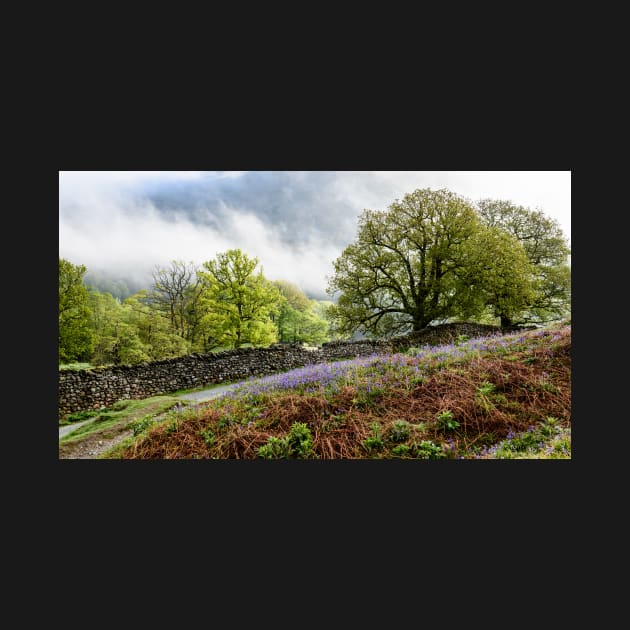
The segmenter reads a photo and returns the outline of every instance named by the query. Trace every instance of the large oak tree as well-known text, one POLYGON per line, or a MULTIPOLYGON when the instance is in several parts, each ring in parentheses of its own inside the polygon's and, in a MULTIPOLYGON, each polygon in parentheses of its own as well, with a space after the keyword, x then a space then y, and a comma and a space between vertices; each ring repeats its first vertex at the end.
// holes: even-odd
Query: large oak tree
POLYGON ((447 190, 420 189, 406 195, 389 206, 387 211, 365 210, 360 217, 356 241, 348 246, 334 263, 334 274, 329 280, 328 293, 338 297, 337 304, 329 310, 335 329, 346 334, 357 331, 377 336, 420 330, 432 322, 459 316, 463 313, 473 316, 479 314, 491 303, 496 303, 496 315, 508 317, 515 309, 531 298, 531 271, 521 245, 513 238, 501 235, 482 224, 473 205, 465 199, 447 190), (511 254, 504 256, 500 254, 502 243, 511 254))

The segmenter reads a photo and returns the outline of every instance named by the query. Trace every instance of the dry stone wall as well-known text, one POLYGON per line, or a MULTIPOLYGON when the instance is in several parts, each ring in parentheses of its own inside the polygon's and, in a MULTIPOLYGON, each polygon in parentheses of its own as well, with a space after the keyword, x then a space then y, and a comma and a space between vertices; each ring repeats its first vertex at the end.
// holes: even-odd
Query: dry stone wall
POLYGON ((105 407, 124 399, 138 399, 180 390, 198 387, 284 371, 314 363, 318 363, 387 351, 392 348, 389 344, 378 341, 361 342, 331 343, 310 351, 296 344, 290 344, 261 348, 240 349, 213 354, 193 354, 177 358, 133 365, 81 370, 64 370, 59 373, 59 384, 58 409, 60 418, 76 411, 105 407))
POLYGON ((289 370, 307 365, 354 357, 400 350, 410 346, 452 341, 459 333, 474 336, 497 331, 497 327, 472 324, 448 324, 443 326, 430 328, 402 337, 386 340, 368 340, 333 342, 325 344, 318 349, 306 349, 297 344, 285 344, 272 346, 268 348, 251 348, 234 350, 213 354, 193 354, 176 358, 127 366, 120 366, 73 371, 68 369, 59 372, 58 412, 60 418, 77 411, 106 407, 121 399, 138 399, 185 389, 193 388, 289 370))

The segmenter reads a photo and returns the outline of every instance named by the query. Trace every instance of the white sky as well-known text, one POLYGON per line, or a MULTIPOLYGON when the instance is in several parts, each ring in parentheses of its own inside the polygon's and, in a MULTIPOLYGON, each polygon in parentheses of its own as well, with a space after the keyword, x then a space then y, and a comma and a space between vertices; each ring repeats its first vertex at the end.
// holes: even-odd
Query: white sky
POLYGON ((396 199, 418 188, 445 188, 475 201, 485 198, 508 200, 533 209, 539 209, 558 222, 570 243, 571 233, 571 171, 346 171, 320 172, 269 172, 262 189, 259 181, 248 202, 246 186, 255 179, 243 171, 218 172, 198 171, 60 171, 59 214, 59 255, 76 264, 83 264, 90 270, 109 271, 116 275, 149 281, 152 266, 176 259, 201 263, 230 248, 240 248, 249 255, 258 257, 267 278, 293 281, 307 292, 325 297, 326 276, 332 274, 332 262, 353 239, 356 232, 356 218, 364 208, 384 209, 396 199), (142 187, 152 183, 171 184, 184 191, 188 183, 210 187, 220 185, 223 197, 208 213, 221 213, 220 228, 199 221, 199 210, 195 216, 183 211, 168 218, 146 198, 138 197, 142 187), (302 211, 306 202, 311 223, 301 242, 286 244, 287 227, 293 218, 293 230, 299 229, 298 206, 291 206, 292 198, 302 211), (273 206, 274 225, 255 202, 263 190, 265 203, 273 206), (284 225, 284 242, 279 236, 284 225), (338 228, 331 234, 331 224, 338 228))

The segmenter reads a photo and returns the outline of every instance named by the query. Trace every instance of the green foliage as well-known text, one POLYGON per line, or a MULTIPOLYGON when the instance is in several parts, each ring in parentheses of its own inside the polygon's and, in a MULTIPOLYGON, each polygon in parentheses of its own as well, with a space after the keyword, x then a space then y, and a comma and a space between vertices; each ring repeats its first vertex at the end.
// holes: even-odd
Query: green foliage
POLYGON ((216 436, 210 427, 205 430, 201 430, 200 434, 204 439, 206 445, 210 448, 215 444, 216 440, 216 436))
POLYGON ((196 266, 191 262, 187 263, 183 261, 173 260, 167 268, 156 266, 153 271, 153 284, 151 292, 143 296, 143 301, 152 307, 153 312, 169 323, 169 332, 182 341, 188 342, 189 346, 193 346, 200 335, 201 330, 201 313, 199 306, 202 290, 201 283, 196 266))
POLYGON ((443 431, 452 431, 460 426, 459 422, 454 419, 453 413, 449 410, 444 410, 436 416, 438 428, 443 431))
POLYGON ((329 295, 338 295, 338 302, 329 310, 333 328, 337 334, 350 334, 357 331, 376 336, 390 335, 420 329, 433 321, 454 318, 493 322, 498 318, 505 328, 516 321, 539 320, 568 315, 570 296, 570 269, 566 263, 568 248, 556 223, 542 214, 513 206, 507 202, 482 201, 476 209, 464 199, 446 190, 415 190, 390 205, 388 211, 365 210, 360 217, 357 237, 334 263, 334 274, 328 284, 329 295))
POLYGON ((216 426, 219 429, 227 428, 239 422, 233 417, 231 416, 223 416, 217 420, 216 426))
POLYGON ((290 457, 290 448, 287 439, 285 438, 280 439, 271 435, 265 445, 260 446, 257 450, 258 457, 265 459, 286 459, 290 457))
POLYGON ((381 387, 377 386, 367 385, 366 387, 358 390, 356 395, 352 402, 360 409, 374 408, 380 400, 385 390, 381 387))
POLYGON ((278 328, 279 338, 280 342, 300 343, 304 343, 312 345, 320 345, 329 340, 329 322, 318 316, 309 306, 309 310, 301 311, 294 308, 286 301, 281 304, 279 310, 279 314, 274 319, 278 328))
POLYGON ((519 313, 534 301, 536 297, 534 277, 534 270, 521 243, 515 237, 496 227, 483 226, 467 240, 462 249, 463 254, 458 275, 457 292, 460 297, 458 314, 464 318, 481 318, 487 310, 495 317, 500 318, 502 327, 509 325, 519 313))
POLYGON ((500 229, 518 240, 525 252, 532 269, 535 294, 534 298, 518 312, 513 313, 513 317, 522 322, 543 322, 565 317, 570 314, 571 290, 571 271, 568 261, 570 251, 565 237, 557 221, 545 216, 541 210, 533 211, 506 201, 485 199, 478 203, 478 212, 485 225, 500 229))
POLYGON ((247 343, 257 346, 266 346, 277 340, 277 330, 270 317, 278 313, 282 297, 276 287, 263 276, 262 269, 255 274, 258 258, 250 258, 239 249, 234 249, 217 255, 216 259, 203 264, 205 271, 198 272, 202 282, 202 294, 198 304, 204 311, 201 324, 208 348, 217 347, 238 348, 247 343))
POLYGON ((360 218, 357 238, 334 263, 334 276, 329 280, 328 292, 332 295, 339 293, 337 305, 331 308, 331 316, 336 330, 346 333, 359 331, 378 336, 421 329, 436 319, 444 319, 457 313, 456 270, 461 263, 464 243, 480 229, 474 208, 464 199, 446 190, 435 191, 425 189, 415 191, 390 205, 388 212, 365 210, 360 218))
POLYGON ((561 432, 561 428, 558 419, 550 416, 540 423, 539 432, 546 437, 551 437, 561 432))
POLYGON ((89 359, 93 350, 94 340, 90 325, 91 312, 88 303, 89 297, 87 288, 83 285, 83 277, 86 272, 86 267, 82 265, 75 265, 67 260, 59 258, 58 341, 59 363, 65 363, 89 359))
POLYGON ((485 381, 476 389, 479 394, 487 396, 491 394, 495 391, 496 387, 493 383, 485 381))
POLYGON ((318 345, 330 339, 329 323, 325 316, 329 304, 310 299, 295 285, 284 281, 268 282, 260 271, 256 273, 257 259, 251 259, 239 250, 231 250, 204 264, 202 272, 194 264, 173 260, 168 267, 155 267, 153 274, 153 284, 150 290, 142 289, 131 296, 128 287, 107 281, 87 283, 81 280, 86 268, 60 259, 59 303, 60 307, 59 349, 60 369, 82 369, 92 364, 100 366, 138 363, 176 357, 195 352, 208 352, 240 347, 265 346, 277 340, 280 329, 280 340, 318 345), (115 293, 99 291, 97 287, 116 287, 115 293))
POLYGON ((301 312, 305 312, 311 309, 311 302, 299 287, 293 283, 281 280, 275 280, 272 284, 277 288, 279 292, 285 299, 287 303, 291 308, 301 312))
MULTIPOLYGON (((81 418, 83 414, 94 418, 94 422, 87 422, 71 433, 61 438, 60 445, 62 444, 80 441, 95 434, 99 434, 109 438, 112 431, 124 431, 131 427, 133 422, 161 414, 177 405, 182 405, 182 400, 169 396, 154 396, 145 399, 137 400, 128 400, 118 401, 109 407, 87 412, 77 412, 68 417, 81 418)), ((67 423, 67 421, 61 421, 60 426, 67 423)))
POLYGON ((287 438, 291 454, 298 458, 307 458, 313 455, 312 448, 313 441, 310 429, 305 423, 296 422, 292 424, 290 431, 287 438))
POLYGON ((381 428, 379 423, 375 422, 371 424, 372 432, 370 436, 366 438, 363 442, 364 447, 371 453, 373 451, 382 449, 384 445, 382 437, 381 428))
POLYGON ((414 450, 416 457, 423 459, 441 459, 446 457, 446 455, 440 447, 429 440, 423 440, 416 445, 414 450))
POLYGON ((68 370, 83 370, 92 368, 94 366, 90 363, 86 362, 70 362, 72 363, 59 364, 59 371, 68 370))
POLYGON ((78 422, 99 416, 101 412, 100 410, 86 410, 75 412, 70 414, 65 417, 65 424, 78 422))
POLYGON ((257 453, 260 458, 267 459, 277 459, 296 458, 305 459, 314 457, 312 436, 309 427, 304 423, 297 422, 293 423, 288 434, 282 438, 278 438, 274 436, 269 437, 267 443, 258 448, 257 453))
POLYGON ((481 452, 477 449, 476 456, 481 458, 506 459, 566 459, 571 457, 571 429, 560 426, 560 421, 553 417, 547 417, 525 432, 515 435, 509 433, 507 438, 492 447, 488 452, 487 448, 481 452))
POLYGON ((410 424, 406 421, 400 420, 394 422, 391 427, 390 432, 390 439, 395 442, 403 442, 409 438, 410 432, 410 424))
POLYGON ((399 457, 410 457, 412 453, 411 447, 405 444, 400 444, 393 448, 392 448, 391 452, 394 456, 399 457))
POLYGON ((148 358, 138 360, 158 360, 180 356, 189 353, 191 349, 191 343, 184 338, 180 329, 175 328, 167 317, 148 302, 147 291, 143 290, 126 299, 122 305, 121 315, 125 323, 133 328, 138 341, 148 358))
POLYGON ((178 431, 179 427, 179 422, 178 418, 172 418, 166 426, 165 433, 173 433, 178 431))
POLYGON ((541 380, 540 383, 540 388, 545 391, 552 393, 557 393, 558 391, 557 387, 553 384, 545 380, 541 380))
POLYGON ((155 421, 153 417, 149 416, 145 417, 134 421, 129 425, 133 432, 133 435, 136 436, 144 432, 153 425, 155 421))
POLYGON ((495 406, 493 400, 495 396, 494 391, 495 393, 496 386, 492 383, 485 381, 476 389, 475 396, 475 401, 478 407, 479 407, 486 413, 490 412, 495 406))

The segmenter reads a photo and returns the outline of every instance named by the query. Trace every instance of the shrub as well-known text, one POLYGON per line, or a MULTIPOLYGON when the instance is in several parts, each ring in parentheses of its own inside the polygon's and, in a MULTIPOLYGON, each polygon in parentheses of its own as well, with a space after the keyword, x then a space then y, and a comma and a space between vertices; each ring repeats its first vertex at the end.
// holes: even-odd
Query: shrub
POLYGON ((273 436, 268 438, 267 443, 258 448, 257 451, 258 457, 265 459, 283 459, 289 457, 289 446, 286 438, 281 439, 273 436))
POLYGON ((134 421, 129 425, 132 429, 134 437, 145 431, 154 424, 154 420, 150 415, 145 417, 134 421))
POLYGON ((310 429, 305 423, 295 422, 292 425, 288 434, 282 438, 274 437, 269 437, 266 444, 258 448, 257 453, 259 457, 266 459, 282 459, 291 457, 305 459, 314 456, 312 445, 312 437, 310 429))
POLYGON ((477 392, 481 395, 483 395, 487 396, 493 393, 496 388, 496 387, 493 383, 485 381, 477 388, 477 392))
POLYGON ((409 457, 411 453, 411 447, 405 444, 400 444, 392 449, 392 454, 398 457, 409 457))
POLYGON ((291 455, 298 458, 307 458, 313 454, 312 447, 312 437, 311 432, 306 423, 301 423, 297 422, 292 424, 289 434, 288 433, 287 439, 291 455))
POLYGON ((395 442, 403 442, 408 439, 410 432, 410 428, 409 423, 403 420, 399 420, 394 422, 391 428, 390 433, 391 440, 395 442))
POLYGON ((438 428, 443 431, 450 431, 455 429, 460 426, 458 421, 454 420, 453 413, 449 410, 444 410, 436 416, 437 420, 438 428))
POLYGON ((429 440, 425 440, 417 444, 415 448, 415 453, 418 458, 427 459, 440 459, 446 457, 446 455, 441 448, 429 440))
POLYGON ((211 428, 208 428, 208 429, 200 431, 200 435, 203 437, 205 442, 208 447, 212 447, 216 441, 216 437, 214 433, 211 428))
POLYGON ((372 434, 362 442, 364 446, 368 452, 381 449, 383 445, 382 435, 380 430, 380 426, 377 422, 371 423, 372 434))

